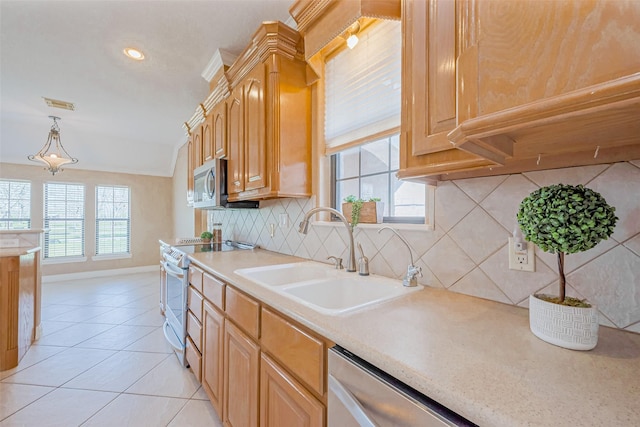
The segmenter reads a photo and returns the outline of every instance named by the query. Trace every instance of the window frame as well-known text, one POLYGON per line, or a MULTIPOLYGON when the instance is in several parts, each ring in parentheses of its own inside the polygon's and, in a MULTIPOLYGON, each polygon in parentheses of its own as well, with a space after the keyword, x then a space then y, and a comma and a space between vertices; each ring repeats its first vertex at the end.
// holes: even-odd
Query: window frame
POLYGON ((0 224, 5 224, 5 222, 8 227, 4 228, 0 225, 0 230, 20 230, 31 229, 32 194, 32 182, 29 180, 12 179, 8 179, 2 178, 0 181, 7 182, 9 183, 9 190, 6 198, 8 205, 8 214, 7 218, 0 218, 0 224), (11 217, 11 200, 26 200, 28 207, 28 218, 19 218, 11 217), (24 199, 11 199, 11 184, 13 183, 28 184, 28 198, 24 199), (14 222, 26 222, 26 228, 14 228, 9 226, 14 222))
MULTIPOLYGON (((95 252, 93 259, 108 259, 125 258, 131 256, 131 187, 126 185, 114 185, 98 184, 95 187, 95 252), (100 202, 98 194, 101 188, 107 188, 116 189, 114 188, 126 189, 127 193, 127 215, 126 219, 113 216, 110 218, 100 218, 99 215, 98 206, 100 202), (112 231, 115 222, 121 222, 122 221, 126 221, 127 230, 126 239, 126 252, 114 252, 115 240, 113 232, 111 238, 110 236, 112 252, 100 253, 100 241, 99 224, 102 222, 112 222, 112 231)), ((115 205, 115 201, 112 199, 111 203, 115 205)), ((109 203, 104 201, 101 203, 109 203)))
MULTIPOLYGON (((45 263, 58 263, 82 261, 86 261, 86 184, 82 183, 56 182, 43 182, 43 227, 45 230, 42 255, 45 263), (80 187, 82 190, 82 198, 81 202, 82 210, 82 218, 70 218, 66 216, 63 218, 52 218, 48 217, 49 206, 48 202, 50 199, 48 185, 60 186, 58 185, 80 187), (81 222, 81 254, 68 254, 67 249, 68 231, 65 232, 65 254, 51 256, 50 252, 51 226, 50 221, 64 221, 66 230, 66 224, 72 221, 77 222, 81 222)), ((69 200, 67 196, 67 191, 65 191, 65 214, 67 213, 67 203, 74 202, 81 204, 79 200, 69 200)))
MULTIPOLYGON (((338 200, 338 193, 337 189, 338 183, 343 180, 338 178, 338 156, 344 151, 349 149, 358 148, 358 174, 349 177, 344 180, 357 178, 359 182, 358 188, 359 192, 355 196, 361 199, 360 188, 361 190, 360 180, 367 177, 384 175, 388 175, 389 179, 386 191, 390 201, 393 196, 392 189, 393 179, 398 179, 396 175, 399 169, 391 169, 391 144, 390 139, 399 134, 393 134, 385 137, 387 140, 387 145, 389 152, 389 165, 387 171, 366 174, 362 174, 362 154, 361 147, 369 143, 382 140, 384 138, 378 138, 359 145, 355 147, 350 147, 330 155, 330 168, 331 180, 330 193, 331 207, 340 211, 342 200, 338 200)), ((427 194, 425 194, 425 216, 399 216, 387 215, 383 216, 383 223, 394 224, 407 224, 428 225, 428 207, 429 199, 427 194)), ((336 221, 339 219, 334 215, 332 215, 332 221, 336 221)), ((391 206, 389 206, 389 211, 391 214, 391 206)))

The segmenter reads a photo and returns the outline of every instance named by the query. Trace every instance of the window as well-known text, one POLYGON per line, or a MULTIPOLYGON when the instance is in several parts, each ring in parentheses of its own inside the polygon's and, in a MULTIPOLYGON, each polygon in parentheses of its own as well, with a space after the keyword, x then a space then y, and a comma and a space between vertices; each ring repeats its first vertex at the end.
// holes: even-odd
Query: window
POLYGON ((50 231, 45 234, 44 249, 44 255, 45 259, 65 257, 84 257, 84 238, 85 234, 84 223, 84 184, 44 183, 44 228, 50 231))
POLYGON ((400 21, 381 21, 357 35, 362 39, 353 50, 345 49, 329 59, 325 65, 325 152, 331 155, 333 191, 332 204, 339 209, 346 196, 353 195, 364 200, 375 197, 384 202, 384 222, 425 223, 425 208, 426 190, 424 184, 400 181, 395 177, 399 167, 399 141, 401 106, 401 60, 402 42, 400 21))
POLYGON ((384 204, 384 222, 424 223, 425 217, 425 186, 421 184, 398 180, 395 175, 399 167, 399 135, 395 135, 342 151, 332 156, 332 167, 335 189, 334 206, 339 208, 344 198, 350 195, 366 200, 372 197, 379 197, 384 204))
POLYGON ((31 196, 31 183, 27 181, 9 180, 0 180, 0 230, 9 230, 14 229, 18 230, 31 228, 30 210, 31 196))
POLYGON ((130 192, 128 187, 118 186, 96 186, 96 255, 119 254, 130 254, 130 192))

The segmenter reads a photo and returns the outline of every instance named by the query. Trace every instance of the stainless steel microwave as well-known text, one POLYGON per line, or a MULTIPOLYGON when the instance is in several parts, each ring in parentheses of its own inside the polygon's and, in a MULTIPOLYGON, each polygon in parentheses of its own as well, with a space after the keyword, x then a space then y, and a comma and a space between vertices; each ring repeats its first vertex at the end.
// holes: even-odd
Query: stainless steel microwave
POLYGON ((227 181, 227 159, 214 159, 194 169, 194 184, 193 207, 201 209, 234 208, 255 208, 259 207, 258 202, 254 201, 228 202, 227 181))

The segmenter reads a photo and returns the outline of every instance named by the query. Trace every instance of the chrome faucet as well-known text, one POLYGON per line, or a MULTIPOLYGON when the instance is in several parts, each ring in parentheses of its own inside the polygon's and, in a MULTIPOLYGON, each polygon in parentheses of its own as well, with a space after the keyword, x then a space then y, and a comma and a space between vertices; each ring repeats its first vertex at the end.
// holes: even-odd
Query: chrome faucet
POLYGON ((347 262, 346 271, 349 272, 356 272, 356 264, 355 255, 353 234, 351 226, 345 217, 338 211, 332 208, 326 207, 317 207, 309 210, 305 215, 299 226, 299 232, 307 235, 309 223, 309 218, 314 214, 321 211, 327 211, 337 216, 342 221, 346 228, 349 236, 349 258, 347 262))
POLYGON ((379 229, 378 233, 385 229, 389 229, 399 237, 402 242, 406 245, 410 255, 410 263, 407 268, 407 272, 403 280, 403 286, 410 287, 417 286, 417 277, 423 277, 422 268, 415 265, 411 248, 409 244, 406 240, 401 234, 391 227, 386 226, 379 229))

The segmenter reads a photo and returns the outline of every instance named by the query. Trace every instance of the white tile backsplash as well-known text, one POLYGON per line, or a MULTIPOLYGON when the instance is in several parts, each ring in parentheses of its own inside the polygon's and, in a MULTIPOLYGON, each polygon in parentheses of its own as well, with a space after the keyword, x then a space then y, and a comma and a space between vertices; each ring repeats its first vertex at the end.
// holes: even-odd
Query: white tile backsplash
MULTIPOLYGON (((409 241, 416 264, 423 268, 422 284, 510 304, 528 307, 528 294, 541 291, 556 294, 558 285, 556 255, 545 253, 536 247, 536 273, 509 270, 506 243, 516 223, 515 217, 520 201, 538 187, 555 183, 584 184, 602 194, 611 205, 615 206, 619 222, 613 237, 589 251, 566 256, 567 294, 588 299, 600 309, 602 325, 640 332, 640 160, 610 164, 531 172, 519 174, 441 182, 436 192, 436 213, 435 230, 401 230, 401 234, 409 241)), ((312 225, 307 236, 298 233, 298 224, 305 213, 314 206, 314 198, 261 201, 261 209, 210 211, 209 222, 223 222, 223 238, 258 243, 262 248, 327 263, 326 256, 333 255, 342 257, 345 264, 348 256, 348 239, 343 226, 312 225), (289 215, 289 227, 279 227, 279 213, 289 215), (270 237, 269 224, 275 224, 275 235, 270 237)), ((400 279, 406 270, 409 254, 403 244, 389 230, 378 233, 376 228, 356 227, 354 235, 356 243, 360 242, 369 260, 371 273, 400 279)))

